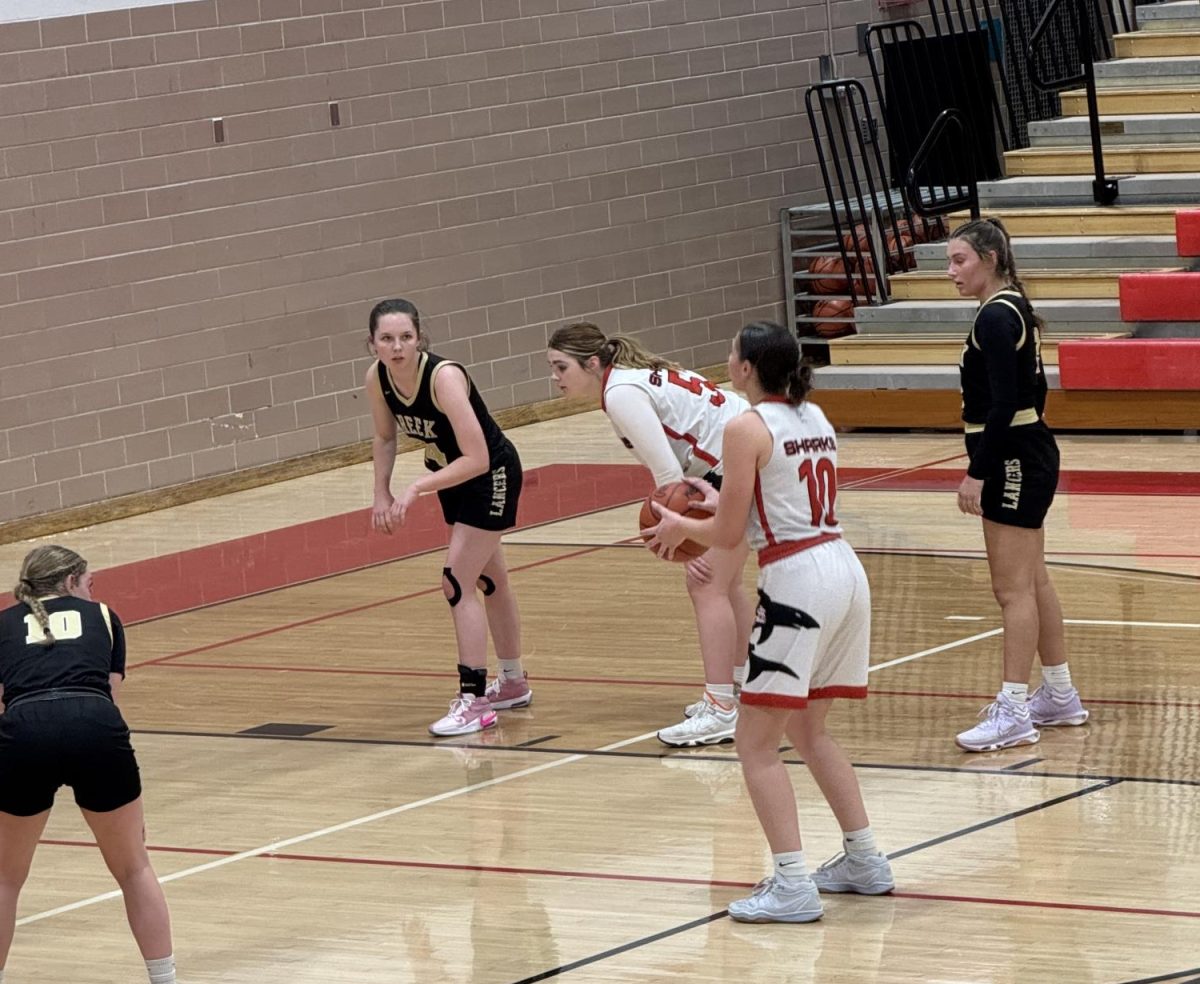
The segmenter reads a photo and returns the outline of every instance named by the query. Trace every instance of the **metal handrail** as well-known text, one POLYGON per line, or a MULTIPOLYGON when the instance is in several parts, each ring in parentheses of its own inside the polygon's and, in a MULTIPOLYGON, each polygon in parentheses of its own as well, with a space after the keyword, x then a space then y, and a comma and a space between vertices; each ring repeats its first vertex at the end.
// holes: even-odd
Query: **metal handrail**
POLYGON ((1073 85, 1085 84, 1086 90, 1094 171, 1093 198, 1096 203, 1103 206, 1112 205, 1119 196, 1119 181, 1106 177, 1105 170, 1094 69, 1093 26, 1089 0, 1052 0, 1030 37, 1027 53, 1030 77, 1036 86, 1044 91, 1058 91, 1073 85), (1056 15, 1065 3, 1073 3, 1076 31, 1082 63, 1080 73, 1048 81, 1041 76, 1038 65, 1040 45, 1056 15))
POLYGON ((938 116, 913 158, 905 178, 906 197, 914 212, 924 218, 946 214, 964 207, 969 208, 973 220, 980 218, 980 211, 974 149, 964 117, 959 110, 951 108, 944 111, 938 116), (928 162, 952 125, 957 127, 959 135, 958 146, 965 147, 967 183, 956 186, 966 190, 958 196, 948 194, 940 199, 936 194, 928 204, 922 196, 919 177, 920 171, 928 162))

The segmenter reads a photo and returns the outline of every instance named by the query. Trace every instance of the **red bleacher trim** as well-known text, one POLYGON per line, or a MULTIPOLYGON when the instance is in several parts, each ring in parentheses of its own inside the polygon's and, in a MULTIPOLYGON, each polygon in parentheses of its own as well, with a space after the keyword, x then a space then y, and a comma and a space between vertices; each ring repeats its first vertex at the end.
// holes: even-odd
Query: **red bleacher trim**
POLYGON ((1135 339, 1071 339, 1060 342, 1058 348, 1060 384, 1063 390, 1183 390, 1200 391, 1200 338, 1135 339))
POLYGON ((1144 321, 1200 321, 1200 272, 1163 272, 1123 273, 1119 279, 1120 311, 1122 320, 1131 322, 1144 321))
POLYGON ((1178 249, 1178 254, 1182 257, 1200 257, 1200 209, 1187 209, 1176 211, 1176 233, 1178 249))

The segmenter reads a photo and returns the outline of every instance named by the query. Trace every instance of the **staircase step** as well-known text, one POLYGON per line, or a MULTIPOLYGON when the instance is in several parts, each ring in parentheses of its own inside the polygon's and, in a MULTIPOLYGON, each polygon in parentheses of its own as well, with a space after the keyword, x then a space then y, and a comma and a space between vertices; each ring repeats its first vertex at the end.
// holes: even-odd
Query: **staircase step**
MULTIPOLYGON (((841 366, 928 365, 957 366, 962 352, 963 338, 958 335, 900 333, 891 334, 853 335, 831 340, 827 344, 830 364, 841 366)), ((1105 332, 1065 335, 1047 332, 1041 338, 1041 353, 1045 366, 1058 365, 1058 345, 1065 340, 1083 337, 1107 339, 1124 337, 1122 333, 1105 332)))
MULTIPOLYGON (((1174 235, 1113 236, 1095 235, 1061 235, 1057 236, 1013 236, 1012 245, 1019 269, 1099 268, 1118 269, 1176 266, 1182 264, 1174 235)), ((918 270, 945 272, 947 263, 945 243, 922 243, 913 248, 918 270)))
POLYGON ((1119 34, 1114 37, 1117 58, 1146 57, 1160 57, 1200 55, 1200 21, 1197 21, 1196 29, 1189 31, 1141 31, 1125 34, 1119 34))
MULTIPOLYGON (((942 301, 898 301, 880 306, 861 306, 854 309, 858 333, 864 335, 870 334, 912 332, 928 334, 966 334, 972 323, 979 304, 973 298, 942 301)), ((1037 311, 1054 331, 1061 334, 1091 333, 1097 331, 1127 331, 1121 320, 1118 299, 1055 299, 1038 302, 1037 311)))
POLYGON ((1097 89, 1144 86, 1151 87, 1193 87, 1200 83, 1200 56, 1174 56, 1170 57, 1142 57, 1126 58, 1097 63, 1094 69, 1097 89))
MULTIPOLYGON (((1139 145, 1105 149, 1104 160, 1107 172, 1113 176, 1126 174, 1155 175, 1189 173, 1195 182, 1200 166, 1200 144, 1192 143, 1183 145, 1139 145)), ((1009 152, 1004 155, 1006 173, 1011 176, 1054 175, 1093 175, 1094 167, 1091 146, 1084 148, 1034 148, 1009 152)), ((1192 201, 1196 196, 1196 189, 1200 189, 1200 184, 1193 184, 1192 201)))
MULTIPOLYGON (((1099 112, 1103 115, 1184 113, 1200 112, 1200 86, 1182 87, 1147 88, 1143 87, 1102 89, 1098 90, 1098 100, 1099 112)), ((1061 95, 1061 110, 1064 115, 1086 115, 1088 111, 1085 89, 1065 90, 1061 95)))
POLYGON ((1182 0, 1178 2, 1145 5, 1137 8, 1137 19, 1139 30, 1148 32, 1163 31, 1174 31, 1195 29, 1200 22, 1200 0, 1182 0))
MULTIPOLYGON (((1118 297, 1122 275, 1127 272, 1114 269, 1069 269, 1047 270, 1027 268, 1021 271, 1021 278, 1029 297, 1036 301, 1055 299, 1097 299, 1118 297)), ((960 296, 956 287, 943 272, 918 271, 894 275, 889 279, 891 299, 895 300, 957 300, 960 296)), ((1191 275, 1200 285, 1200 274, 1191 275)), ((1169 272, 1181 272, 1176 268, 1169 272)))
MULTIPOLYGON (((1057 205, 1094 205, 1090 152, 1086 154, 1088 169, 1076 175, 1040 175, 1011 177, 1002 181, 980 182, 978 191, 981 206, 990 210, 1000 206, 1027 206, 1037 203, 1051 202, 1057 205)), ((1119 190, 1121 205, 1192 205, 1196 203, 1200 186, 1200 173, 1184 173, 1129 175, 1105 154, 1107 174, 1120 178, 1119 190)), ((1166 228, 1120 230, 1128 232, 1166 232, 1173 228, 1173 216, 1166 228)), ((1116 235, 1115 230, 1101 228, 1090 231, 1108 231, 1116 235)), ((1099 215, 1105 213, 1094 207, 1090 210, 1099 215)))
MULTIPOLYGON (((1163 114, 1100 116, 1100 127, 1103 146, 1107 148, 1130 144, 1141 145, 1174 143, 1195 144, 1200 138, 1200 113, 1182 113, 1178 114, 1163 114)), ((1031 122, 1028 127, 1032 147, 1090 147, 1091 135, 1090 122, 1087 116, 1072 116, 1051 120, 1031 122)))
MULTIPOLYGON (((1082 207, 1033 208, 1029 207, 997 207, 1002 196, 998 189, 1005 184, 1022 187, 1018 182, 989 182, 980 185, 981 203, 986 204, 988 214, 1001 219, 1012 237, 1060 237, 1083 236, 1123 237, 1142 236, 1173 236, 1175 232, 1175 209, 1171 207, 1129 206, 1097 207, 1093 204, 1082 207), (991 193, 988 199, 983 198, 985 187, 991 193)), ((969 213, 959 212, 946 217, 951 228, 970 219, 969 213)), ((1021 197, 1025 203, 1038 200, 1035 194, 1021 197)), ((1090 182, 1087 188, 1087 202, 1091 203, 1090 182)))

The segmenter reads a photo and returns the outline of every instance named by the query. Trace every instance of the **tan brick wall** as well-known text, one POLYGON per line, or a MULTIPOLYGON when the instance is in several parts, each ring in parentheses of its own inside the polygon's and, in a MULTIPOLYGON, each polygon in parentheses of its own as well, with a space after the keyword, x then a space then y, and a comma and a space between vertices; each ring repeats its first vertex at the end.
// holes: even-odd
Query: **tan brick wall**
MULTIPOLYGON (((547 332, 569 318, 590 317, 694 366, 722 360, 732 331, 750 316, 782 317, 777 211, 785 203, 812 199, 819 188, 802 102, 825 44, 825 3, 808 0, 201 0, 0 26, 0 521, 161 487, 354 442, 370 435, 361 395, 366 313, 377 298, 403 294, 421 306, 436 351, 464 361, 494 409, 550 397, 543 356, 547 332), (213 117, 223 118, 226 141, 214 144, 213 117), (330 126, 330 102, 337 102, 342 125, 330 126)), ((838 0, 835 16, 846 24, 873 16, 869 0, 838 0)))

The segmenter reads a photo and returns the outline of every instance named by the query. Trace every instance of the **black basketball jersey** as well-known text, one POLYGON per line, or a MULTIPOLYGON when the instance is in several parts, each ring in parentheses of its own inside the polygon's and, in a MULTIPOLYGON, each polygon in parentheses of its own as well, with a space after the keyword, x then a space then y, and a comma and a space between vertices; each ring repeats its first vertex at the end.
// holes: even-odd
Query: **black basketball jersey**
POLYGON ((110 673, 124 674, 126 658, 123 626, 116 614, 103 604, 63 595, 43 601, 56 642, 47 646, 43 630, 27 604, 19 603, 0 612, 0 684, 4 686, 3 700, 7 705, 19 696, 55 689, 81 689, 99 692, 111 698, 110 673))
POLYGON ((1039 422, 1045 409, 1047 385, 1040 352, 1040 334, 1030 305, 1018 290, 1004 289, 982 304, 963 348, 960 364, 962 399, 962 417, 968 433, 983 431, 983 436, 972 459, 968 474, 981 479, 1001 452, 1000 443, 1009 428, 1039 422))
POLYGON ((381 361, 376 362, 377 376, 386 402, 396 421, 400 432, 425 443, 425 466, 435 472, 463 455, 448 417, 437 404, 433 386, 436 374, 447 366, 456 366, 467 376, 470 404, 481 427, 489 453, 489 466, 495 467, 509 443, 491 416, 465 368, 457 363, 429 353, 422 353, 418 367, 417 388, 411 399, 405 399, 394 386, 386 365, 381 361))

